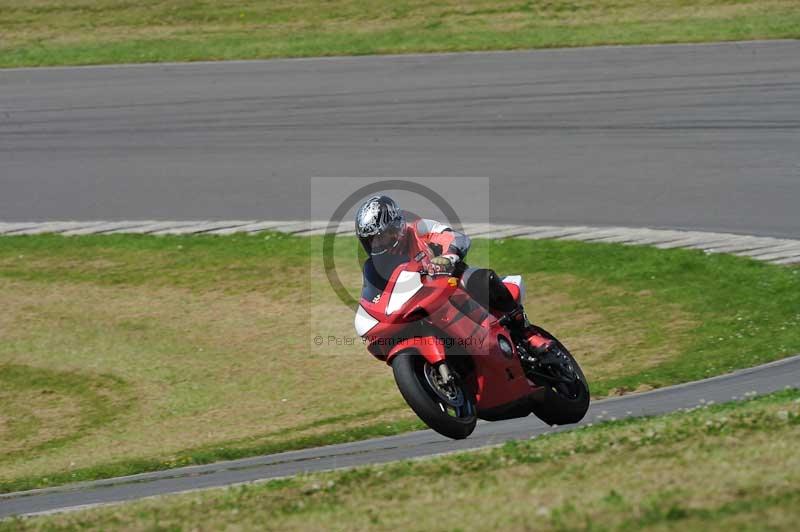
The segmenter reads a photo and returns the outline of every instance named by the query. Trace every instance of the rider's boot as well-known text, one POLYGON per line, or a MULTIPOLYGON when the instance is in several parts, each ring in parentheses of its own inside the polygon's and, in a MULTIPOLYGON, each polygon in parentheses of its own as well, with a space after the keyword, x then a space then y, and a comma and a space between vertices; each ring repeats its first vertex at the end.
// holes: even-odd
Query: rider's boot
POLYGON ((529 321, 522 304, 516 301, 511 293, 502 281, 495 275, 491 275, 490 279, 489 306, 492 313, 499 317, 501 324, 506 325, 515 339, 526 340, 535 349, 549 345, 550 340, 538 334, 529 321))
POLYGON ((500 323, 505 326, 508 327, 512 334, 518 334, 521 336, 529 329, 530 323, 522 305, 515 303, 515 307, 510 311, 495 311, 495 314, 500 317, 500 323))
POLYGON ((526 341, 535 353, 544 352, 552 345, 552 340, 539 333, 537 329, 531 325, 522 304, 518 303, 505 285, 497 278, 497 283, 493 283, 490 293, 490 307, 495 315, 499 315, 501 324, 507 326, 513 339, 526 341))
POLYGON ((539 330, 531 325, 521 304, 518 308, 511 312, 506 314, 500 319, 500 323, 507 326, 511 334, 512 339, 516 342, 522 342, 527 345, 525 350, 529 355, 537 358, 544 355, 553 345, 553 341, 539 332, 539 330))

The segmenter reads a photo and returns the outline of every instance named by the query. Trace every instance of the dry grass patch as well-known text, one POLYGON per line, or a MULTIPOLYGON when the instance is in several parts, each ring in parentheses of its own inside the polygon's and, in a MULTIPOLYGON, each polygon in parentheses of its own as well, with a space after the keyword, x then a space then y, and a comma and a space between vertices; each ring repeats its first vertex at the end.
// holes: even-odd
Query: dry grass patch
MULTIPOLYGON (((80 467, 121 459, 160 456, 220 441, 270 441, 283 431, 292 428, 291 437, 325 433, 334 427, 314 423, 346 413, 361 412, 361 417, 334 424, 337 430, 413 418, 397 392, 389 368, 372 359, 352 331, 352 314, 319 285, 310 312, 306 288, 277 298, 259 282, 253 291, 242 289, 242 280, 233 279, 201 289, 160 286, 107 286, 83 283, 19 281, 0 279, 0 287, 7 310, 6 325, 0 334, 0 354, 6 361, 62 371, 112 373, 131 385, 137 398, 135 407, 111 426, 99 427, 68 446, 1 466, 3 479, 80 467), (328 337, 355 339, 351 345, 329 344, 328 337), (310 340, 317 334, 326 338, 326 344, 318 347, 310 340)), ((590 300, 576 300, 565 289, 577 286, 599 297, 610 294, 621 298, 623 291, 591 287, 571 276, 539 275, 531 281, 537 292, 529 296, 528 306, 578 354, 590 379, 627 372, 631 374, 672 354, 676 345, 647 344, 643 330, 650 327, 648 313, 631 316, 630 307, 594 306, 590 300)), ((355 292, 361 277, 354 267, 341 271, 342 281, 355 292)), ((83 263, 72 259, 70 269, 102 269, 110 260, 94 260, 83 263)), ((2 452, 33 443, 30 439, 5 442, 2 452)), ((47 412, 47 401, 31 404, 32 409, 47 412)), ((41 430, 36 438, 46 438, 47 432, 41 430)), ((672 317, 683 316, 677 309, 672 317)))
POLYGON ((570 275, 538 274, 526 277, 527 289, 526 309, 531 320, 557 335, 578 359, 590 382, 624 375, 640 373, 676 356, 684 349, 686 334, 698 325, 697 320, 678 305, 662 303, 653 304, 652 292, 644 291, 632 294, 618 287, 596 283, 570 275))
POLYGON ((0 404, 9 412, 13 412, 13 417, 6 419, 4 425, 17 425, 17 429, 0 432, 0 451, 6 456, 15 454, 77 432, 80 428, 82 413, 81 398, 58 393, 52 390, 36 389, 0 393, 0 404))
POLYGON ((22 463, 79 441, 94 428, 114 421, 129 408, 132 400, 130 391, 125 384, 112 376, 100 375, 91 372, 61 371, 48 368, 3 362, 0 366, 0 399, 4 412, 0 434, 0 472, 16 463, 22 463))
MULTIPOLYGON (((346 412, 364 411, 364 420, 373 421, 392 416, 370 416, 368 412, 386 407, 386 398, 400 410, 390 375, 381 364, 353 364, 351 370, 342 373, 340 356, 308 356, 307 350, 308 326, 302 305, 290 305, 259 293, 228 295, 217 292, 196 293, 186 289, 109 287, 74 284, 46 284, 0 281, 5 303, 17 319, 0 337, 0 349, 4 360, 69 371, 111 372, 135 386, 138 401, 135 410, 129 413, 122 424, 104 428, 56 456, 40 456, 29 461, 21 470, 60 467, 72 462, 75 455, 83 457, 79 462, 105 461, 124 456, 149 456, 179 451, 187 447, 275 432, 346 412)), ((4 478, 13 475, 3 467, 4 478)))

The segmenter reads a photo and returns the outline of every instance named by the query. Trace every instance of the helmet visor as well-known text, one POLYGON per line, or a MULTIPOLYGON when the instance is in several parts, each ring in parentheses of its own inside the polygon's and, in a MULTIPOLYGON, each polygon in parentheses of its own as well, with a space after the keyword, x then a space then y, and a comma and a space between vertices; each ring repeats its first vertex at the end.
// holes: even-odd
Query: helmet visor
POLYGON ((405 222, 399 219, 397 222, 390 225, 384 230, 373 235, 369 235, 361 238, 362 243, 367 252, 371 255, 379 255, 387 252, 397 246, 405 233, 405 222))

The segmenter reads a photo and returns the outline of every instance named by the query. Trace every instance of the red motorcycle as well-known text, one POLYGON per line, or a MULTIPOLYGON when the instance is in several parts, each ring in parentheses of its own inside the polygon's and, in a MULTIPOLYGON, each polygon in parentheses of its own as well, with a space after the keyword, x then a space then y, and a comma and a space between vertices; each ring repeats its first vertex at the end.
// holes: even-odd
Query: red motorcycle
MULTIPOLYGON (((355 319, 356 332, 366 340, 368 352, 392 367, 397 386, 409 406, 429 427, 443 435, 455 439, 464 439, 473 432, 478 418, 492 421, 522 417, 533 413, 547 424, 556 425, 575 423, 581 420, 588 409, 590 398, 588 386, 582 370, 569 352, 556 338, 540 327, 531 326, 522 334, 513 334, 501 318, 497 318, 472 298, 462 286, 459 274, 427 274, 423 255, 395 267, 382 293, 373 300, 361 299, 355 319)), ((517 301, 524 297, 524 286, 519 275, 502 279, 517 301)))

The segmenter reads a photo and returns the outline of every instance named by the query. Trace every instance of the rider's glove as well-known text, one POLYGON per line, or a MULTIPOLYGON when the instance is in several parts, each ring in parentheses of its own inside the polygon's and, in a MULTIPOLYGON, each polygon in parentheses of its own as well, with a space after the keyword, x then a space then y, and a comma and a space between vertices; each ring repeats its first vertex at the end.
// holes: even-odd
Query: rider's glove
POLYGON ((428 272, 430 275, 450 273, 453 272, 455 264, 459 259, 457 255, 442 255, 431 258, 428 267, 428 272))

